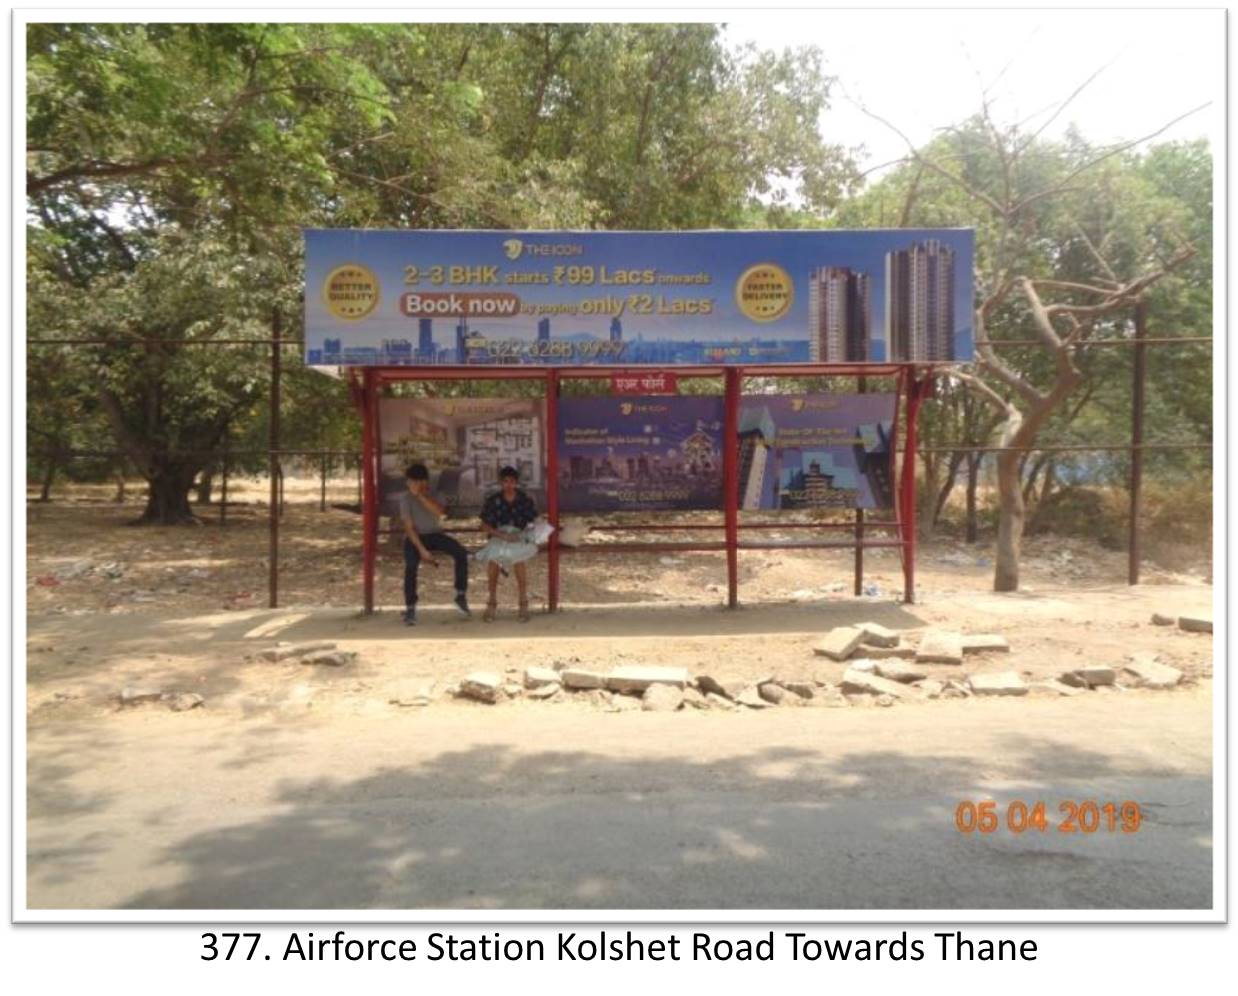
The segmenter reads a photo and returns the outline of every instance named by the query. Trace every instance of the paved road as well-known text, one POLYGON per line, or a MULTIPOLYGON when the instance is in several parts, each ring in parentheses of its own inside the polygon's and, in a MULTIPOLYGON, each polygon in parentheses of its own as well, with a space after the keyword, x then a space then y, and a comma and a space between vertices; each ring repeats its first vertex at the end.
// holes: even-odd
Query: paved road
POLYGON ((48 729, 32 736, 28 874, 31 906, 151 908, 505 908, 760 909, 1205 908, 1211 904, 1211 796, 1208 694, 1196 691, 1065 700, 939 703, 882 710, 782 710, 746 715, 601 714, 578 707, 435 707, 419 712, 332 713, 309 720, 153 713, 116 720, 107 733, 48 729), (1145 814, 1140 832, 959 834, 953 823, 959 800, 985 798, 1047 802, 1054 823, 1059 800, 1139 801, 1145 814))

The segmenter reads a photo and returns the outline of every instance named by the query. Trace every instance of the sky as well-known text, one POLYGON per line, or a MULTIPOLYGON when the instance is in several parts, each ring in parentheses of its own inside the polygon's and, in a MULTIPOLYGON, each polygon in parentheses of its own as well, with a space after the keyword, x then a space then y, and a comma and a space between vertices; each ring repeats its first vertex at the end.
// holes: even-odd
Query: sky
POLYGON ((1212 106, 1167 130, 1158 140, 1209 138, 1215 149, 1223 144, 1225 80, 1225 14, 1215 10, 909 10, 769 11, 758 19, 740 10, 727 17, 726 38, 774 49, 810 44, 822 49, 827 73, 840 79, 821 125, 828 140, 850 147, 863 144, 867 149, 860 159, 867 170, 906 154, 906 145, 897 135, 856 108, 854 100, 894 124, 918 144, 932 138, 936 129, 960 121, 980 108, 980 93, 988 87, 992 114, 1001 123, 1031 118, 1027 127, 1036 128, 1062 100, 1102 66, 1103 71, 1046 130, 1045 135, 1060 135, 1072 121, 1092 141, 1108 143, 1147 135, 1192 108, 1212 100, 1212 106))

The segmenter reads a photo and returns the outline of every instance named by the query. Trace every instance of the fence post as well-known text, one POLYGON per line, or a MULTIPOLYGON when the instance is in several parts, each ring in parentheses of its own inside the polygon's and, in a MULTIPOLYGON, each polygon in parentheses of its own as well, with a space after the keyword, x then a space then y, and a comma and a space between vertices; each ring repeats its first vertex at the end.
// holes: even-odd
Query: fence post
POLYGON ((1140 580, 1141 546, 1140 520, 1142 508, 1143 434, 1146 372, 1147 302, 1141 298, 1136 302, 1135 315, 1135 335, 1132 394, 1131 464, 1130 469, 1129 504, 1128 579, 1129 585, 1138 585, 1140 580))
POLYGON ((327 452, 325 449, 322 454, 321 471, 320 512, 326 512, 326 499, 328 466, 328 459, 327 452))
POLYGON ((547 373, 545 392, 546 399, 545 437, 547 449, 546 469, 547 518, 554 530, 548 540, 547 563, 548 611, 552 613, 558 611, 560 571, 559 531, 560 527, 559 504, 559 481, 557 443, 560 390, 559 370, 552 368, 547 373))
POLYGON ((278 453, 280 442, 280 396, 282 316, 277 306, 272 316, 272 338, 268 468, 270 481, 269 510, 269 607, 278 608, 278 557, 280 504, 282 488, 279 478, 278 453))
MULTIPOLYGON (((854 534, 855 540, 853 578, 853 593, 856 598, 863 595, 864 554, 863 538, 864 534, 864 509, 858 506, 855 510, 855 527, 854 534)), ((857 379, 857 393, 862 394, 866 393, 866 377, 861 375, 857 379)))
POLYGON ((742 370, 737 367, 728 367, 725 371, 723 454, 724 519, 728 578, 728 607, 733 609, 738 607, 738 536, 739 474, 738 461, 739 411, 742 382, 742 370))

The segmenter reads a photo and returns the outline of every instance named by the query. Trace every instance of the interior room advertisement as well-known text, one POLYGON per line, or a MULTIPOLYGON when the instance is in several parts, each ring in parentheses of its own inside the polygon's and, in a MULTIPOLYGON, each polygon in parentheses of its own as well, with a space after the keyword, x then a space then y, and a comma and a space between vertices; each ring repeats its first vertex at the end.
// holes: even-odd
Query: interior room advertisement
POLYGON ((742 401, 739 424, 739 502, 743 509, 890 508, 893 502, 891 453, 896 399, 894 394, 808 394, 747 397, 742 401))
POLYGON ((544 402, 539 399, 511 399, 493 398, 459 399, 385 398, 379 401, 379 424, 382 449, 381 472, 381 514, 396 515, 398 496, 406 489, 405 470, 413 462, 425 463, 430 473, 430 489, 446 503, 448 518, 478 516, 485 497, 499 488, 499 470, 509 465, 518 469, 521 487, 528 492, 540 509, 545 509, 544 446, 544 402))
POLYGON ((310 366, 483 365, 698 365, 899 362, 932 363, 966 362, 972 358, 973 231, 908 229, 849 231, 574 232, 306 230, 305 359, 310 366))
POLYGON ((561 399, 558 418, 558 466, 560 510, 567 512, 711 509, 722 507, 722 448, 724 417, 723 398, 715 396, 635 396, 622 398, 600 397, 561 399))

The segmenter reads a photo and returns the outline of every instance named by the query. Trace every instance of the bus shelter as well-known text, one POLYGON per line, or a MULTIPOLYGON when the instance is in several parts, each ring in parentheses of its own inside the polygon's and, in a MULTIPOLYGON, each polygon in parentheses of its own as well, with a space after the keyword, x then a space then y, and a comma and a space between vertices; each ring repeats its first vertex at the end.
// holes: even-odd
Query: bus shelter
POLYGON ((403 414, 405 431, 384 440, 384 419, 401 384, 419 383, 427 396, 445 382, 524 381, 520 395, 540 394, 535 431, 517 431, 515 415, 484 431, 513 443, 534 479, 553 532, 546 545, 549 609, 561 606, 563 556, 714 551, 726 554, 728 606, 739 605, 739 554, 748 549, 854 549, 854 591, 861 593, 864 550, 889 547, 901 555, 906 602, 915 592, 915 457, 918 418, 939 372, 972 357, 973 234, 970 229, 831 231, 570 232, 310 230, 306 237, 305 363, 345 370, 363 423, 363 606, 372 613, 384 498, 400 487, 394 455, 420 463, 424 454, 442 456, 438 480, 467 481, 473 499, 507 461, 500 447, 474 443, 484 432, 429 405, 403 414), (640 538, 566 545, 559 534, 565 515, 614 511, 639 513, 638 522, 592 524, 591 531, 638 531, 640 538), (829 377, 828 392, 769 394, 771 385, 829 377), (678 390, 679 383, 704 377, 721 383, 722 395, 678 390), (786 509, 844 510, 829 521, 781 516, 786 509), (704 513, 669 521, 664 511, 680 509, 704 513), (775 538, 772 530, 795 530, 795 539, 775 538), (598 391, 598 379, 610 379, 610 394, 598 391), (866 392, 872 379, 893 387, 866 392))

